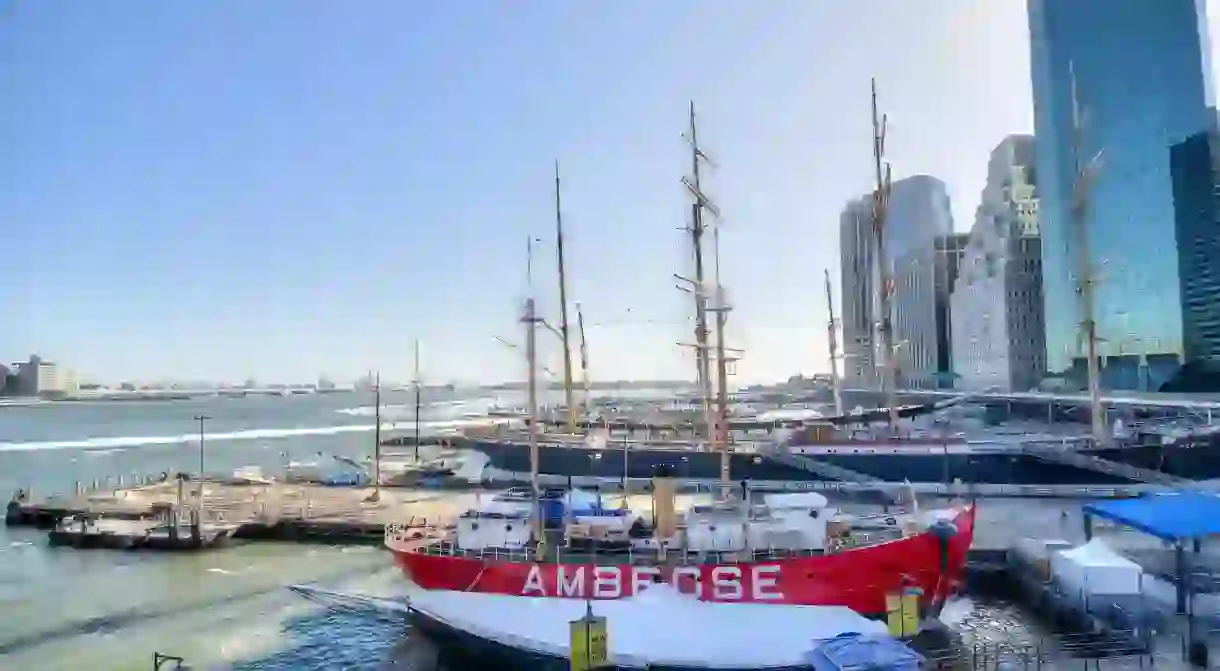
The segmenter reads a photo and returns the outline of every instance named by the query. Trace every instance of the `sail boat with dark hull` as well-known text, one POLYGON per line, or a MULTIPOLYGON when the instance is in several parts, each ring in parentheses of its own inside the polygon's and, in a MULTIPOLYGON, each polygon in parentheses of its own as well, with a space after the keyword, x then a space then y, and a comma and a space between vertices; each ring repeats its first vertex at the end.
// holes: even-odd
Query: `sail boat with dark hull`
MULTIPOLYGON (((1043 461, 1020 452, 1016 445, 995 441, 977 442, 941 435, 896 435, 899 419, 934 411, 935 405, 898 408, 892 401, 886 409, 814 420, 798 419, 777 422, 735 419, 728 414, 727 367, 736 352, 724 344, 728 309, 719 280, 719 254, 705 254, 704 243, 709 234, 715 247, 717 208, 699 181, 708 158, 698 141, 695 111, 692 104, 686 133, 691 159, 691 173, 682 180, 691 198, 687 230, 691 243, 692 278, 674 276, 694 300, 695 342, 686 345, 694 351, 702 419, 682 426, 662 426, 640 422, 578 418, 572 388, 569 342, 564 337, 564 383, 567 417, 539 422, 538 450, 531 450, 528 437, 506 431, 494 437, 456 438, 455 445, 485 454, 498 480, 526 483, 534 458, 542 476, 578 478, 586 475, 610 482, 648 478, 659 468, 667 468, 685 480, 697 480, 709 485, 746 480, 763 487, 802 488, 813 482, 856 477, 886 481, 1042 484, 1116 484, 1128 482, 1117 476, 1043 461), (785 451, 800 457, 776 458, 771 446, 778 440, 788 443, 785 451), (868 432, 859 428, 884 421, 890 429, 882 432, 868 432), (759 432, 771 434, 755 443, 759 432)), ((872 196, 873 244, 884 245, 889 183, 884 155, 885 121, 878 111, 873 90, 873 149, 878 184, 872 196)), ((567 303, 563 222, 558 171, 556 175, 556 242, 561 302, 567 303)), ((567 311, 561 308, 562 329, 549 329, 566 335, 567 311)), ((881 320, 878 335, 885 339, 889 322, 881 320)), ((889 383, 886 395, 892 400, 895 388, 889 383)), ((581 362, 587 361, 587 351, 582 350, 581 362)))

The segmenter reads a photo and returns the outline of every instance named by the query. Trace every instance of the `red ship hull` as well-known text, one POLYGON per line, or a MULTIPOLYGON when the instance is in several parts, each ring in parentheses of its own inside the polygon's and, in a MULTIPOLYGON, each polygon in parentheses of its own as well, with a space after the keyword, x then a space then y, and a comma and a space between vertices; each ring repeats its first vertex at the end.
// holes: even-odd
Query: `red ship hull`
POLYGON ((638 565, 557 564, 432 554, 416 548, 391 547, 396 562, 408 579, 423 589, 492 593, 524 596, 586 599, 627 598, 659 581, 706 601, 845 606, 865 615, 886 613, 886 596, 907 587, 920 587, 926 604, 946 596, 960 582, 974 529, 974 506, 959 508, 953 522, 957 532, 945 541, 928 532, 878 544, 824 555, 728 564, 698 564, 678 566, 638 565))

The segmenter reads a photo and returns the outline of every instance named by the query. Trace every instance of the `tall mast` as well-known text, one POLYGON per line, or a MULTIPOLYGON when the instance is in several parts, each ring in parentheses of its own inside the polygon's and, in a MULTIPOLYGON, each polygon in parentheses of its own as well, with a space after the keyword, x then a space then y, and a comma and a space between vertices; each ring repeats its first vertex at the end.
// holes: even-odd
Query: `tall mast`
POLYGON ((527 378, 528 440, 530 457, 531 481, 535 503, 533 513, 535 538, 539 543, 538 555, 543 554, 543 526, 541 516, 541 492, 539 480, 540 454, 538 437, 536 356, 536 333, 539 320, 536 313, 535 298, 531 295, 526 300, 522 322, 526 328, 526 350, 528 366, 527 378))
MULTIPOLYGON (((701 395, 701 402, 707 430, 707 437, 714 440, 712 425, 711 377, 710 372, 707 317, 702 240, 705 231, 702 218, 702 208, 697 195, 696 200, 692 205, 691 224, 689 230, 692 239, 695 268, 695 275, 692 294, 695 300, 696 316, 695 346, 697 369, 697 379, 701 395)), ((698 194, 700 186, 700 165, 701 151, 698 144, 694 101, 690 101, 688 139, 691 146, 692 154, 692 173, 690 181, 684 180, 689 189, 698 194)))
POLYGON ((726 353, 724 330, 728 312, 732 309, 727 302, 723 286, 720 281, 719 224, 713 228, 714 276, 716 291, 716 301, 714 309, 716 318, 716 349, 717 371, 716 420, 714 445, 720 452, 720 479, 723 491, 727 493, 731 484, 728 420, 728 398, 727 383, 729 358, 726 353))
POLYGON ((837 364, 838 352, 837 333, 836 329, 837 325, 834 312, 831 283, 828 268, 824 271, 825 281, 825 288, 828 310, 828 324, 827 328, 829 356, 832 390, 836 416, 843 416, 843 407, 840 377, 837 364))
POLYGON ((582 415, 587 412, 589 403, 590 387, 587 344, 583 318, 583 313, 579 302, 576 303, 578 330, 579 334, 579 345, 581 380, 583 396, 581 404, 582 408, 582 415))
POLYGON ((719 246, 719 226, 712 227, 715 295, 713 305, 708 306, 708 291, 704 278, 702 246, 702 238, 707 229, 704 214, 709 214, 714 218, 719 218, 719 209, 701 190, 700 177, 700 163, 709 160, 698 144, 693 101, 690 108, 689 140, 692 148, 692 176, 682 181, 695 199, 692 205, 692 237, 695 252, 696 276, 692 283, 697 307, 697 341, 694 347, 699 354, 700 376, 711 447, 720 452, 720 480, 725 494, 731 485, 730 457, 728 441, 727 412, 728 400, 727 385, 729 354, 725 344, 724 329, 730 307, 727 303, 720 279, 719 246), (712 408, 710 361, 712 353, 707 339, 708 333, 706 322, 708 311, 716 315, 716 339, 715 350, 717 383, 714 413, 712 408))
POLYGON ((1084 120, 1078 97, 1074 65, 1069 63, 1071 86, 1074 176, 1071 210, 1071 217, 1076 236, 1078 261, 1078 288, 1080 299, 1081 321, 1081 335, 1085 341, 1087 361, 1088 387, 1090 399, 1091 426, 1094 439, 1099 444, 1107 442, 1104 414, 1100 398, 1100 374, 1097 347, 1096 323, 1094 315, 1094 293, 1096 281, 1094 276, 1090 251, 1088 225, 1089 190, 1101 165, 1102 151, 1095 154, 1086 165, 1082 160, 1084 133, 1084 120))
POLYGON ((414 417, 413 425, 414 427, 414 456, 416 461, 419 462, 420 442, 420 425, 421 397, 422 383, 420 369, 420 350, 419 341, 418 339, 414 341, 414 417))
POLYGON ((577 419, 573 396, 573 382, 571 352, 569 341, 569 327, 564 254, 564 242, 561 207, 559 160, 555 164, 555 195, 556 241, 560 310, 561 319, 560 328, 563 350, 564 389, 567 412, 568 433, 575 434, 577 430, 577 419))
POLYGON ((895 431, 898 425, 897 409, 894 399, 894 388, 897 382, 893 364, 894 349, 890 301, 892 290, 885 244, 885 228, 887 223, 888 203, 891 187, 891 165, 884 160, 886 132, 886 116, 878 114, 876 79, 871 82, 871 101, 876 188, 873 195, 872 212, 872 228, 876 257, 875 262, 878 272, 878 289, 880 308, 878 331, 881 338, 880 353, 882 366, 881 385, 891 433, 895 431))

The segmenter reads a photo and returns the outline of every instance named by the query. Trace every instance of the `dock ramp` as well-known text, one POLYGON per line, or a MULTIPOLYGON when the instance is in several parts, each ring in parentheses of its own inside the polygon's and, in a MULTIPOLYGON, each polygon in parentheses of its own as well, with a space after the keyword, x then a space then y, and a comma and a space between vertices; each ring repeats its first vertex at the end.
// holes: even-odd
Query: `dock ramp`
POLYGON ((1021 444, 1023 452, 1046 462, 1068 465, 1101 473, 1125 478, 1134 481, 1170 486, 1182 486, 1195 484, 1193 481, 1166 473, 1106 459, 1074 449, 1065 443, 1053 442, 1030 442, 1021 444))

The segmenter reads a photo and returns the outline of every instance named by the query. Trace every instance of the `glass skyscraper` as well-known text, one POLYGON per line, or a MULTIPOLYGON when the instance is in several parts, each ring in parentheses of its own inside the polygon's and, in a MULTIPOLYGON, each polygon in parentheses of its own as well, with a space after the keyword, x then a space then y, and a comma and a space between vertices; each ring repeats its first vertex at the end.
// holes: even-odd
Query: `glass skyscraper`
POLYGON ((1176 375, 1186 355, 1184 267, 1180 262, 1170 149, 1211 126, 1208 109, 1212 102, 1207 23, 1202 0, 1028 0, 1037 151, 1036 162, 1041 203, 1047 361, 1050 373, 1080 373, 1084 368, 1077 284, 1080 250, 1070 211, 1076 174, 1072 103, 1073 78, 1083 118, 1081 162, 1104 150, 1104 157, 1091 189, 1085 227, 1095 280, 1095 309, 1104 387, 1157 389, 1176 375))

